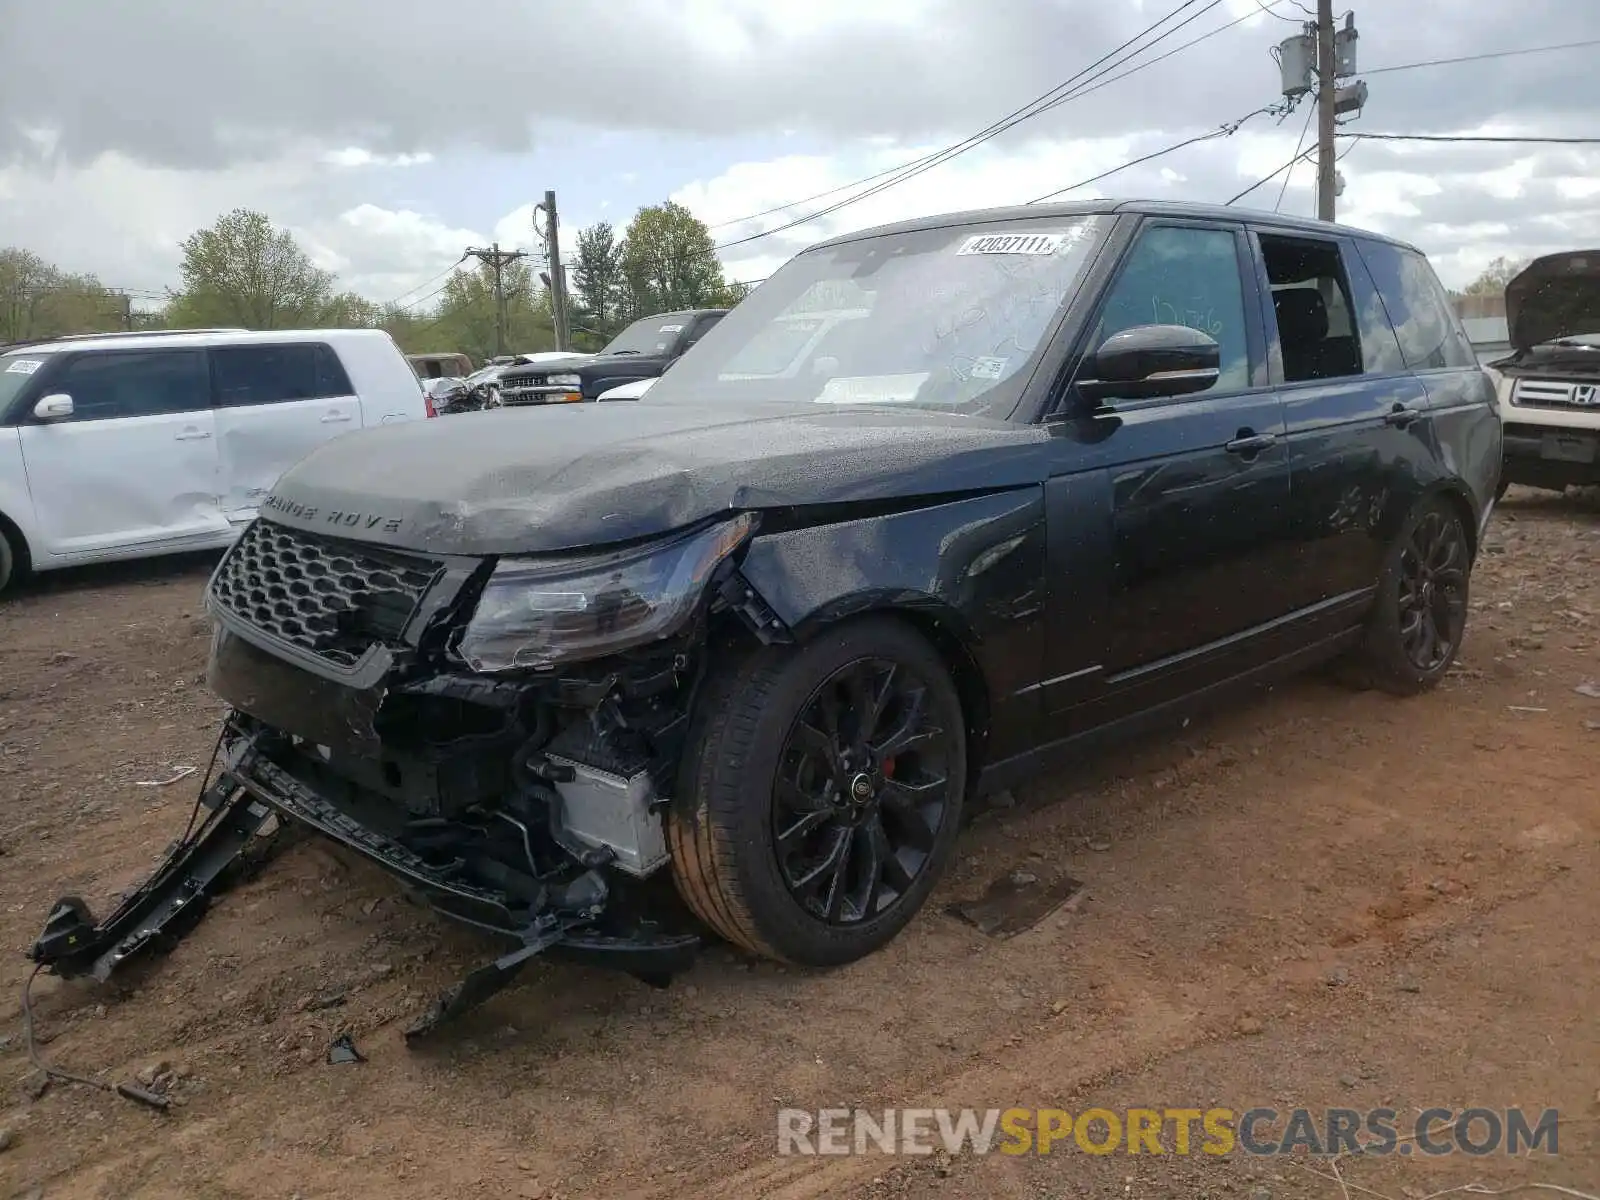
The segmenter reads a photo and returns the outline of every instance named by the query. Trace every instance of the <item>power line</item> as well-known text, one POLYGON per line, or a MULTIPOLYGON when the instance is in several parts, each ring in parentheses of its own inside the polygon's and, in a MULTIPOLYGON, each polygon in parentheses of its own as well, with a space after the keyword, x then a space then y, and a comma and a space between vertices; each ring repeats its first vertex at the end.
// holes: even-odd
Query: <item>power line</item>
POLYGON ((1362 75, 1398 72, 1437 66, 1476 62, 1512 57, 1600 46, 1600 38, 1565 43, 1422 61, 1363 70, 1362 75))
MULTIPOLYGON (((446 277, 456 270, 466 258, 468 254, 464 254, 442 272, 419 284, 407 289, 391 300, 385 303, 383 307, 398 305, 401 299, 407 295, 446 277)), ((413 301, 403 307, 410 307, 419 301, 413 301)))
MULTIPOLYGON (((907 161, 859 179, 792 201, 741 217, 721 222, 708 226, 709 229, 718 229, 741 224, 764 217, 787 211, 796 207, 868 184, 903 171, 907 171, 925 164, 934 165, 932 161, 952 148, 947 146, 945 150, 934 152, 916 159, 907 161)), ((1128 70, 1085 87, 1074 88, 1069 96, 1062 96, 1050 101, 1030 116, 1035 116, 1054 108, 1070 99, 1076 99, 1115 83, 1182 52, 1238 25, 1253 18, 1256 14, 1247 12, 1242 16, 1229 21, 1220 26, 1164 52, 1154 58, 1138 64, 1128 70)), ((991 131, 1005 121, 1046 100, 1064 84, 1055 88, 1004 118, 989 127, 991 131)), ((1271 8, 1284 0, 1256 0, 1262 10, 1270 13, 1271 8)), ((1124 65, 1129 59, 1124 59, 1112 67, 1124 65)), ((1213 6, 1209 6, 1196 16, 1202 15, 1213 6)), ((1151 29, 1162 23, 1158 21, 1151 29)), ((774 233, 781 230, 773 230, 767 232, 774 233)), ((1169 19, 1175 12, 1162 20, 1169 19)))
POLYGON ((966 152, 1019 124, 1077 96, 1083 88, 1072 88, 1077 82, 1091 83, 1146 51, 1219 4, 1222 0, 1210 0, 1202 8, 1143 46, 1129 49, 1199 0, 1184 0, 1178 6, 1106 54, 1033 101, 983 130, 933 155, 924 157, 902 173, 887 179, 864 191, 773 229, 718 245, 719 251, 758 240, 811 222, 901 183, 966 152), (1125 52, 1125 57, 1109 63, 1125 52))
POLYGON ((1216 128, 1130 160, 1095 175, 1034 199, 1028 203, 1037 204, 1089 185, 1134 166, 1153 160, 1200 142, 1230 136, 1247 121, 1263 114, 1280 110, 1281 104, 1264 107, 1216 128))
MULTIPOLYGON (((1297 152, 1294 157, 1226 201, 1224 206, 1230 206, 1240 199, 1261 187, 1285 171, 1289 171, 1300 162, 1314 158, 1318 152, 1318 148, 1312 148, 1301 153, 1297 152)), ((1353 143, 1337 156, 1336 161, 1342 161, 1355 147, 1358 143, 1353 143)), ((1279 204, 1281 205, 1282 195, 1280 194, 1279 204)), ((1274 211, 1278 211, 1276 205, 1274 211)), ((1285 191, 1287 185, 1285 180, 1285 191)))
POLYGON ((1572 145, 1600 145, 1600 137, 1517 136, 1402 134, 1361 132, 1357 133, 1339 133, 1337 137, 1361 140, 1424 142, 1438 143, 1541 144, 1572 145))
MULTIPOLYGON (((1255 0, 1256 5, 1261 12, 1279 19, 1298 24, 1301 23, 1294 18, 1281 13, 1274 12, 1263 0, 1255 0)), ((1254 16, 1255 14, 1247 12, 1246 17, 1254 16)))
POLYGON ((1295 147, 1295 152, 1288 165, 1277 200, 1274 205, 1274 213, 1279 211, 1296 166, 1300 160, 1302 148, 1312 120, 1317 111, 1315 105, 1308 105, 1307 117, 1295 147))

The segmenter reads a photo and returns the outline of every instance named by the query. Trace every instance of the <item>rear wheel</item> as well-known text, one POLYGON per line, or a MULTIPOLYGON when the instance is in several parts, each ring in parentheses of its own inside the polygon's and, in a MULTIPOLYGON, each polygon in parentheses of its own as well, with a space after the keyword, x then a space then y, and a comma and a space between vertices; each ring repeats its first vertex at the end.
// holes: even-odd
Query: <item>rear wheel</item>
POLYGON ((1466 527, 1455 507, 1439 497, 1424 501, 1415 509, 1390 548, 1379 581, 1377 598, 1357 665, 1359 682, 1399 695, 1417 694, 1436 686, 1453 664, 1464 636, 1468 607, 1471 549, 1466 527))
POLYGON ((4 593, 8 587, 20 581, 26 573, 26 552, 14 544, 3 522, 0 522, 0 593, 4 593))
POLYGON ((826 632, 797 650, 768 647, 711 683, 668 827, 674 877, 681 894, 700 918, 724 939, 764 956, 814 967, 858 960, 891 940, 922 906, 946 865, 956 837, 966 778, 965 726, 958 694, 938 653, 911 626, 891 618, 870 618, 826 632))

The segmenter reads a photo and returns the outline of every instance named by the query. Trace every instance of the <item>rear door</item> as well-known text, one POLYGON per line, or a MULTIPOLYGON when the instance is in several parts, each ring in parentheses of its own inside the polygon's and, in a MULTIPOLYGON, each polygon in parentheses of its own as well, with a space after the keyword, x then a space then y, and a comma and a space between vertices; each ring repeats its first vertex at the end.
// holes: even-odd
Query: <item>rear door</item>
POLYGON ((46 423, 26 414, 18 432, 42 550, 53 557, 89 557, 157 545, 214 544, 229 529, 218 507, 215 419, 210 403, 205 351, 196 349, 80 352, 49 376, 47 392, 71 396, 74 412, 70 418, 46 423))
POLYGON ((1293 483, 1290 519, 1298 553, 1291 580, 1296 611, 1331 634, 1351 622, 1352 613, 1367 603, 1395 528, 1433 472, 1436 449, 1426 390, 1409 369, 1376 288, 1349 238, 1259 229, 1253 235, 1258 267, 1272 298, 1267 314, 1271 370, 1285 407, 1293 483))
POLYGON ((221 346, 211 350, 213 392, 215 397, 219 468, 218 487, 224 514, 234 523, 250 520, 281 474, 320 443, 361 426, 361 410, 346 372, 331 348, 321 342, 221 346))

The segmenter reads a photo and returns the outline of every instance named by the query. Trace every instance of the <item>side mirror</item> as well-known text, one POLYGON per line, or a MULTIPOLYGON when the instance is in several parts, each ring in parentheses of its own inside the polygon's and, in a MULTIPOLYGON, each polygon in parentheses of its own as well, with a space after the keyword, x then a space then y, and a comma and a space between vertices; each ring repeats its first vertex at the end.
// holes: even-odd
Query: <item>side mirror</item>
POLYGON ((69 394, 57 393, 42 397, 35 405, 33 411, 35 418, 44 421, 58 421, 72 417, 74 413, 74 402, 69 394))
POLYGON ((1220 376, 1220 348, 1216 340, 1199 330, 1177 325, 1146 325, 1129 328, 1107 338, 1082 368, 1087 377, 1076 383, 1079 394, 1090 400, 1101 401, 1116 398, 1137 399, 1176 396, 1203 391, 1215 385, 1220 376))

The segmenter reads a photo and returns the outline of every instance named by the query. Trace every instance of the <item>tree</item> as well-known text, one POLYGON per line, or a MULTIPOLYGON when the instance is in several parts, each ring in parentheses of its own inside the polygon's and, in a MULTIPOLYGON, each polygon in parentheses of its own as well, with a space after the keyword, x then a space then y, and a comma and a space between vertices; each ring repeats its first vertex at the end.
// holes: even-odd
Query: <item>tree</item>
POLYGON ((127 296, 107 290, 93 275, 69 275, 30 251, 14 248, 0 249, 0 344, 72 333, 105 332, 123 329, 126 316, 129 312, 127 296))
POLYGON ((1504 293, 1507 284, 1527 265, 1526 261, 1511 260, 1501 256, 1494 259, 1477 278, 1466 286, 1463 294, 1471 296, 1498 296, 1504 293))
POLYGON ((727 297, 727 286, 713 240, 706 225, 684 207, 669 200, 661 205, 641 208, 630 223, 621 250, 621 267, 629 295, 630 319, 677 309, 716 306, 727 297))
POLYGON ((623 268, 624 243, 618 241, 611 224, 602 222, 580 231, 577 237, 575 259, 572 271, 574 294, 577 304, 573 325, 593 332, 583 336, 592 341, 598 339, 601 344, 615 334, 622 324, 628 307, 628 287, 623 268))
POLYGON ((235 325, 253 329, 277 329, 324 324, 335 304, 333 273, 317 268, 287 230, 276 229, 264 214, 238 208, 220 218, 212 227, 198 231, 182 242, 181 289, 170 305, 175 326, 235 325))

